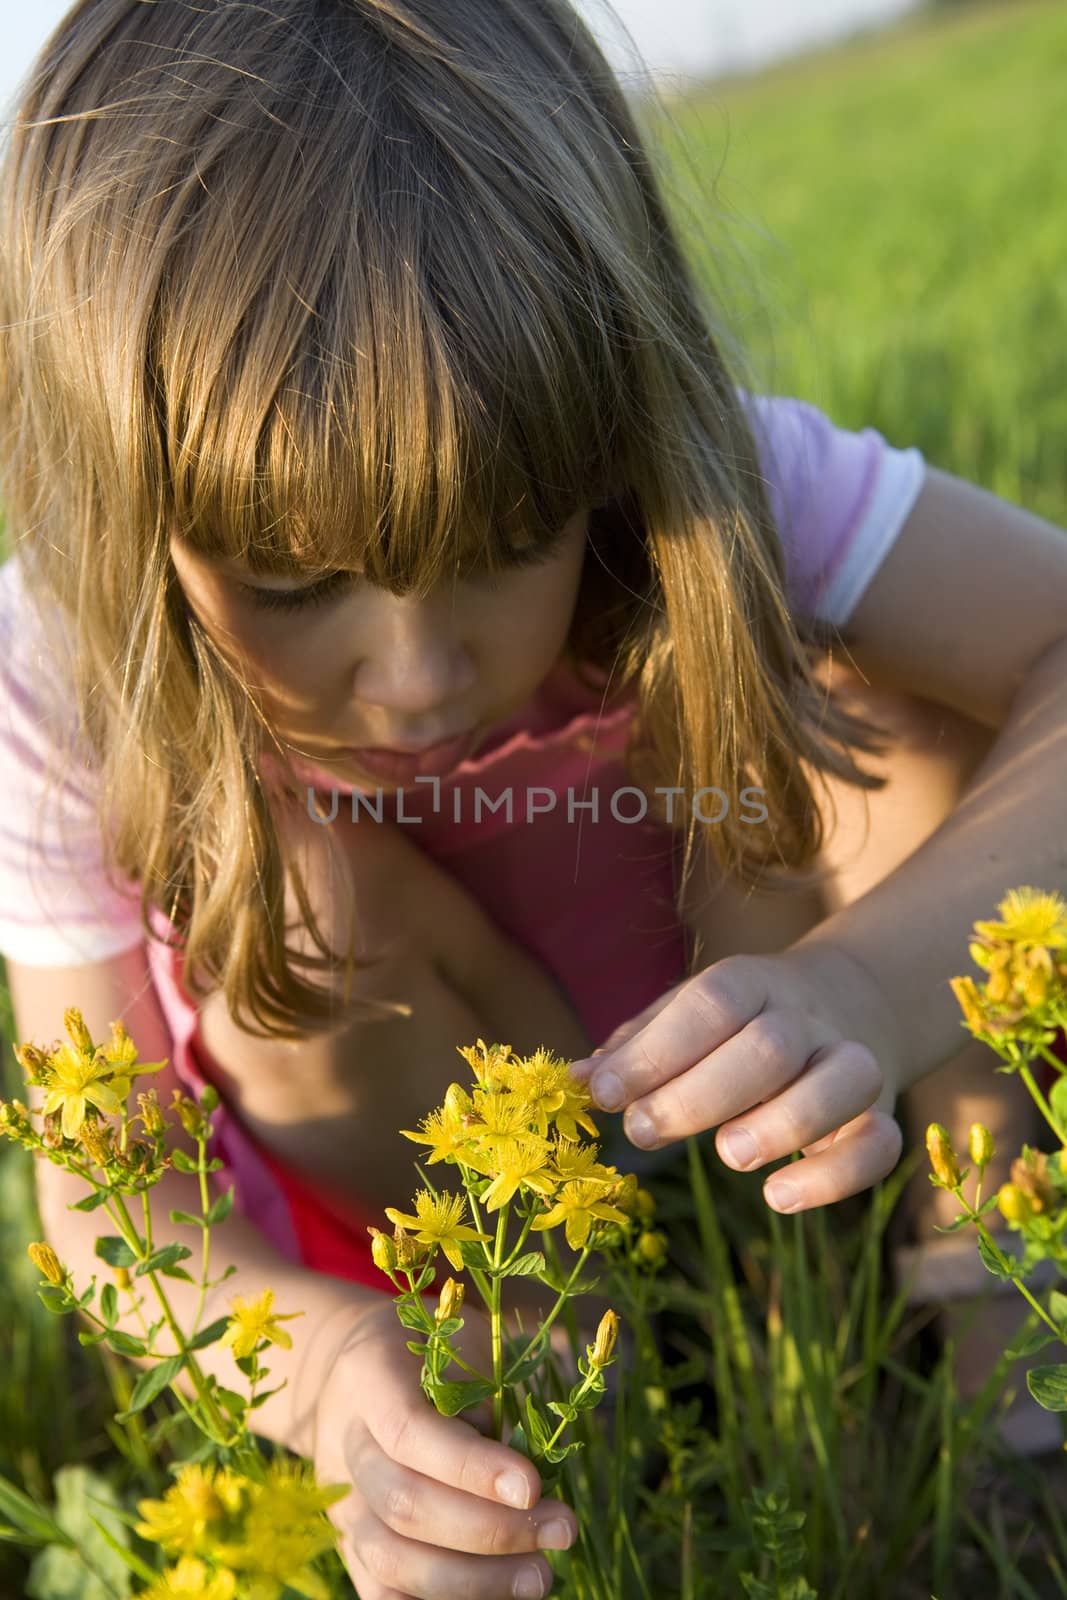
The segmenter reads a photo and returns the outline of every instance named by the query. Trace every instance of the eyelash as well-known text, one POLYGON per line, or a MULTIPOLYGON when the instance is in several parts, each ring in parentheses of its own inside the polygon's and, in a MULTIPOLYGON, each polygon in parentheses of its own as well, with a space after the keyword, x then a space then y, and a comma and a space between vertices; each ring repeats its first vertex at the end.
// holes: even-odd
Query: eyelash
MULTIPOLYGON (((352 580, 354 575, 347 573, 335 573, 315 585, 296 590, 279 590, 265 589, 243 584, 238 585, 255 607, 266 610, 295 611, 322 605, 339 596, 352 580)), ((503 571, 532 567, 547 562, 555 552, 555 540, 547 545, 513 554, 503 571)), ((471 575, 468 581, 483 582, 495 581, 484 573, 471 575)))

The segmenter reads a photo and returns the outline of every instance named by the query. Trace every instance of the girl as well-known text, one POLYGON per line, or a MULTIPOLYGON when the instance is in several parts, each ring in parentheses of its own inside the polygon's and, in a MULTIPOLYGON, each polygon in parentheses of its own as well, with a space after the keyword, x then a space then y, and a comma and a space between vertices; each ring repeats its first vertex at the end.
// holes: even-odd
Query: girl
MULTIPOLYGON (((544 1593, 549 1567, 530 1552, 573 1535, 573 1513, 546 1503, 525 1458, 426 1407, 365 1231, 411 1192, 411 1150, 400 1140, 457 1076, 456 1045, 482 1037, 581 1058, 606 1045, 629 1115, 604 1155, 642 1170, 635 1110, 651 1112, 658 1146, 711 1129, 727 1166, 752 1167, 803 1150, 779 1210, 834 1202, 885 1177, 901 1155, 896 1096, 953 1057, 962 1116, 982 1115, 1017 1145, 1016 1085, 991 1076, 989 1052, 964 1051, 946 980, 959 966, 970 924, 1016 882, 1065 887, 1057 802, 1067 762, 1061 697, 1067 546, 1058 530, 938 471, 873 431, 845 434, 808 404, 757 397, 682 253, 633 114, 588 32, 563 0, 80 0, 46 45, 23 91, 0 179, 1 491, 13 545, 2 578, 6 763, 1 950, 7 956, 20 1038, 51 1038, 58 1005, 79 1004, 94 1035, 121 1013, 146 1059, 168 1055, 173 1084, 219 1086, 219 1187, 236 1184, 238 1212, 219 1238, 236 1272, 212 1304, 274 1284, 279 1302, 308 1311, 271 1371, 294 1382, 260 1411, 261 1426, 354 1487, 334 1513, 363 1600, 544 1593), (889 773, 864 770, 879 727, 889 733, 889 773), (871 797, 869 842, 847 802, 871 797)), ((93 1219, 66 1210, 62 1173, 40 1173, 41 1212, 73 1268, 92 1262, 93 1219)), ((184 1203, 181 1180, 152 1209, 184 1203)))

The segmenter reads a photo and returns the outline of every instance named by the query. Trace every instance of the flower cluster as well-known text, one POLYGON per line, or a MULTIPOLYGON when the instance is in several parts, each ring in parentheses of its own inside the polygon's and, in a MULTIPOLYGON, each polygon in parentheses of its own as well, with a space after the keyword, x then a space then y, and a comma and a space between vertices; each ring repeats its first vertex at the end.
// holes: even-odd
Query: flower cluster
POLYGON ((229 1469, 186 1464, 178 1469, 176 1482, 161 1499, 139 1501, 136 1531, 177 1559, 142 1596, 140 1600, 165 1600, 176 1595, 195 1595, 210 1600, 236 1600, 253 1594, 257 1600, 276 1600, 287 1587, 313 1600, 328 1600, 329 1589, 308 1564, 335 1544, 335 1534, 322 1512, 348 1492, 347 1486, 317 1487, 306 1463, 277 1459, 264 1467, 262 1483, 229 1469))
MULTIPOLYGON (((583 1250, 597 1225, 597 1244, 610 1248, 632 1239, 632 1260, 653 1269, 666 1259, 666 1238, 646 1227, 654 1211, 654 1200, 632 1174, 621 1176, 615 1167, 599 1163, 596 1143, 581 1143, 580 1128, 595 1139, 599 1131, 590 1114, 591 1098, 585 1085, 571 1078, 568 1063, 542 1048, 526 1058, 515 1056, 508 1045, 487 1046, 480 1038, 474 1046, 456 1047, 474 1071, 476 1085, 470 1093, 456 1082, 449 1087, 442 1106, 422 1120, 420 1131, 400 1130, 405 1138, 429 1146, 428 1166, 443 1162, 458 1166, 488 1213, 496 1213, 516 1196, 532 1199, 540 1209, 528 1221, 531 1233, 562 1227, 571 1250, 583 1250)), ((425 1265, 439 1247, 457 1272, 464 1266, 461 1241, 488 1242, 491 1236, 465 1224, 466 1203, 462 1195, 435 1197, 425 1188, 414 1197, 414 1215, 388 1206, 384 1214, 396 1225, 393 1241, 372 1227, 374 1258, 385 1269, 425 1265)))
POLYGON ((1001 919, 974 923, 975 938, 968 947, 972 960, 990 975, 981 986, 970 976, 951 979, 951 986, 970 1029, 979 1037, 989 1035, 989 1042, 1011 1038, 1021 1043, 1048 1044, 1058 1028, 1067 1026, 1067 903, 1058 895, 1027 886, 1011 890, 997 908, 1001 919))

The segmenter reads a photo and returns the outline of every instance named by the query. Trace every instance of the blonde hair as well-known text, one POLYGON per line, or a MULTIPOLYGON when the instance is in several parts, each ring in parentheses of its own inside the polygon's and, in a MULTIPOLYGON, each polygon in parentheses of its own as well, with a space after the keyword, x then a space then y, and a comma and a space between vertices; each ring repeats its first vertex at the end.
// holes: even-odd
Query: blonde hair
MULTIPOLYGON (((297 973, 355 968, 321 937, 302 886, 296 888, 319 958, 288 949, 282 928, 286 861, 258 758, 269 747, 293 776, 254 695, 187 607, 168 550, 172 531, 198 551, 295 577, 361 564, 375 583, 420 593, 467 561, 506 562, 523 538, 547 543, 577 508, 591 507, 589 545, 567 648, 576 671, 637 698, 629 769, 642 787, 762 786, 766 828, 730 812, 710 834, 720 864, 751 882, 775 860, 794 875, 813 865, 824 827, 806 766, 873 788, 883 781, 856 768, 847 741, 870 750, 868 726, 828 701, 812 670, 831 633, 789 615, 783 555, 738 389, 742 365, 686 261, 636 115, 590 33, 565 0, 167 0, 80 0, 50 37, 25 86, 0 174, 0 492, 28 584, 45 624, 53 610, 72 655, 77 719, 98 768, 107 870, 140 883, 142 918, 161 905, 181 940, 193 993, 220 986, 247 1030, 295 1038, 338 1020, 335 994, 297 973)), ((688 809, 684 879, 697 825, 688 809)))

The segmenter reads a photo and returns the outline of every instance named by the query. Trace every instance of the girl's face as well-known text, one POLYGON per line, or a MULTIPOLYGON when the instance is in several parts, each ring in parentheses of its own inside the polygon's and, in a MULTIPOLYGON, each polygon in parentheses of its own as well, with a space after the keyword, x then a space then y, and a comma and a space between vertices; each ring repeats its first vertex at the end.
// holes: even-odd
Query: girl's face
POLYGON ((536 565, 509 569, 496 576, 442 582, 424 598, 398 597, 348 572, 309 588, 257 576, 229 561, 204 558, 173 535, 169 544, 177 576, 190 606, 221 652, 242 670, 279 735, 294 753, 356 782, 360 775, 358 747, 394 749, 433 745, 475 729, 474 750, 495 726, 527 701, 558 658, 569 631, 580 582, 587 538, 588 512, 583 509, 568 522, 551 554, 536 565))

